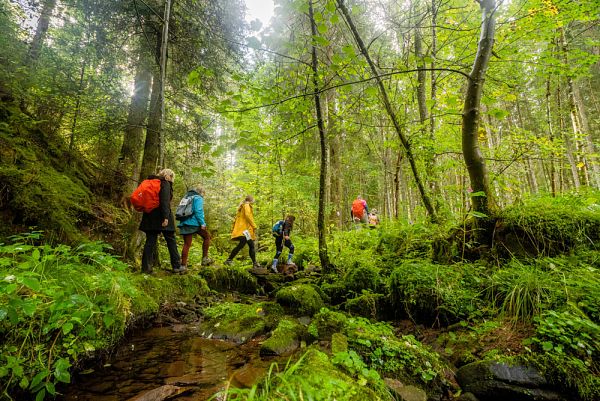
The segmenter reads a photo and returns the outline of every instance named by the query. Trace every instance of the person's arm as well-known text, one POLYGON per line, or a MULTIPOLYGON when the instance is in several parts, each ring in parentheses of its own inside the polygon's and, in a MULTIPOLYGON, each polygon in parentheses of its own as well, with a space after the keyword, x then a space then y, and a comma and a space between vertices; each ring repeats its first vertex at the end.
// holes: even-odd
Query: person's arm
POLYGON ((159 195, 159 206, 161 213, 162 227, 166 227, 168 225, 168 221, 170 214, 171 186, 170 188, 171 183, 165 180, 161 180, 159 195))
POLYGON ((206 228, 205 216, 204 212, 203 205, 204 202, 202 197, 200 196, 194 196, 193 203, 194 201, 193 206, 194 214, 196 218, 199 222, 202 228, 206 228))
POLYGON ((367 203, 364 199, 363 201, 363 204, 366 212, 368 215, 369 211, 368 208, 367 203))

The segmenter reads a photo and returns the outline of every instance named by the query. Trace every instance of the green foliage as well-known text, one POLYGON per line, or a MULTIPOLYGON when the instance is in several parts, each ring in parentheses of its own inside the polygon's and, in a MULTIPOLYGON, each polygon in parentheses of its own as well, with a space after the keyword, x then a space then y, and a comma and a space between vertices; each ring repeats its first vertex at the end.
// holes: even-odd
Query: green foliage
POLYGON ((376 370, 370 369, 356 352, 352 350, 345 352, 339 352, 333 355, 332 363, 342 367, 350 374, 358 377, 358 383, 363 386, 367 383, 375 384, 381 381, 381 377, 376 370))
POLYGON ((363 318, 349 318, 347 322, 344 333, 348 336, 349 348, 355 350, 368 361, 370 367, 376 369, 384 375, 394 377, 406 382, 426 384, 439 387, 442 376, 443 365, 438 355, 426 347, 410 335, 397 338, 389 324, 380 322, 373 323, 363 318))
POLYGON ((552 382, 572 389, 584 400, 596 400, 600 395, 600 365, 598 356, 600 352, 600 326, 585 318, 567 311, 562 312, 548 311, 536 319, 536 331, 535 336, 529 339, 527 343, 535 345, 535 349, 527 358, 539 367, 552 382))
POLYGON ((480 297, 485 282, 482 266, 469 264, 439 265, 424 261, 407 261, 394 269, 389 278, 389 287, 392 305, 405 312, 408 316, 417 321, 452 323, 482 312, 483 302, 480 297))
POLYGON ((336 333, 342 332, 347 322, 347 316, 340 312, 333 311, 327 308, 322 308, 313 318, 308 328, 309 334, 316 338, 323 339, 330 339, 333 334, 336 333))
POLYGON ((36 245, 42 235, 38 232, 14 236, 12 244, 0 244, 0 335, 4 340, 1 346, 0 367, 0 377, 4 385, 4 391, 21 391, 35 393, 40 400, 47 394, 54 395, 56 384, 70 382, 70 368, 97 351, 108 349, 122 337, 133 316, 139 319, 148 314, 158 312, 158 302, 180 296, 185 292, 197 294, 202 283, 200 279, 190 277, 189 290, 182 290, 186 283, 152 279, 142 276, 131 276, 125 263, 107 253, 108 245, 95 242, 85 243, 73 248, 65 245, 36 245), (145 283, 151 280, 151 284, 147 286, 148 294, 144 289, 145 283))
POLYGON ((346 289, 355 294, 360 294, 364 290, 376 291, 382 286, 382 280, 376 267, 368 266, 355 266, 347 271, 343 279, 346 289))
POLYGON ((516 321, 530 321, 534 316, 538 316, 545 309, 556 303, 556 299, 561 295, 561 288, 556 285, 558 278, 551 272, 546 271, 535 265, 523 264, 514 259, 507 267, 500 269, 493 273, 490 279, 490 291, 492 298, 496 304, 501 306, 503 313, 516 321))
POLYGON ((367 291, 363 291, 363 293, 355 298, 347 300, 345 304, 345 310, 353 314, 369 318, 378 318, 378 312, 382 311, 383 307, 382 303, 384 296, 383 294, 378 294, 367 291))
POLYGON ((293 363, 289 362, 280 373, 276 370, 280 367, 276 364, 272 365, 262 383, 250 389, 240 389, 228 388, 225 393, 213 396, 251 401, 265 401, 278 399, 294 401, 309 400, 325 400, 358 401, 365 400, 390 401, 394 399, 385 388, 384 384, 375 371, 370 371, 362 365, 360 358, 354 352, 352 361, 336 355, 332 361, 325 353, 311 348, 301 357, 293 363), (358 380, 335 367, 340 366, 347 372, 351 371, 356 373, 358 380), (363 369, 367 369, 365 372, 369 378, 362 376, 363 369))

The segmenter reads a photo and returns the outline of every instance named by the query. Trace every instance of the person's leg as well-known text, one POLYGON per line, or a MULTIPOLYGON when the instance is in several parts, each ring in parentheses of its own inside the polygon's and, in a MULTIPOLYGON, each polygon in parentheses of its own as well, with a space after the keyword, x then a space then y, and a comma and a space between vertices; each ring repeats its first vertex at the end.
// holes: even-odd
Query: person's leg
POLYGON ((292 261, 294 253, 294 246, 290 239, 289 239, 285 241, 285 245, 288 249, 289 247, 289 252, 287 260, 287 264, 293 263, 292 262, 292 261))
POLYGON ((240 237, 237 237, 233 239, 239 242, 237 246, 232 250, 227 260, 230 263, 239 252, 245 245, 247 241, 244 235, 240 237))
POLYGON ((146 232, 146 240, 143 251, 142 260, 142 272, 147 273, 152 273, 153 251, 156 245, 158 236, 158 232, 146 232))
POLYGON ((179 269, 181 264, 180 257, 178 250, 174 231, 162 231, 163 235, 165 239, 169 253, 171 266, 174 270, 179 269))
POLYGON ((276 236, 275 238, 276 252, 272 264, 272 270, 277 273, 277 268, 278 260, 283 250, 283 237, 281 236, 276 236))
POLYGON ((203 239, 202 254, 203 252, 203 260, 208 258, 208 254, 211 238, 209 233, 206 229, 200 228, 198 232, 198 233, 203 239))
POLYGON ((192 244, 193 236, 193 234, 184 234, 183 236, 184 244, 182 249, 181 258, 181 265, 183 266, 187 266, 189 250, 192 244))
POLYGON ((253 263, 253 265, 257 265, 256 259, 255 246, 255 245, 253 240, 247 240, 247 241, 249 248, 249 255, 253 263))

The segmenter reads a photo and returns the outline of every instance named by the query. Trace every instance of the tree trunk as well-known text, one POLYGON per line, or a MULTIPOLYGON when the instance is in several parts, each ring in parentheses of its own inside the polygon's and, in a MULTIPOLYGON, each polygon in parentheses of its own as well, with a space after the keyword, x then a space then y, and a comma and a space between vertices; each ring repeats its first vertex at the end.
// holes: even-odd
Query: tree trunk
MULTIPOLYGON (((550 105, 551 99, 551 91, 550 78, 547 78, 546 85, 546 116, 548 128, 549 138, 551 144, 551 148, 554 149, 554 137, 552 121, 551 116, 551 109, 550 105)), ((555 165, 554 161, 553 152, 550 153, 549 168, 548 167, 551 192, 553 197, 557 196, 556 195, 556 180, 555 165)))
POLYGON ((581 124, 582 135, 584 140, 588 163, 586 165, 591 175, 591 181, 596 188, 600 188, 600 167, 595 145, 593 141, 592 132, 589 125, 585 105, 581 97, 579 88, 575 82, 572 82, 573 101, 581 124))
MULTIPOLYGON (((565 146, 565 151, 569 165, 573 182, 573 186, 578 190, 581 185, 573 148, 573 144, 569 135, 566 135, 565 124, 563 116, 563 109, 562 105, 560 85, 558 85, 556 94, 558 109, 559 121, 560 133, 564 140, 565 146)), ((563 189, 563 185, 562 185, 564 178, 561 181, 561 193, 563 189)))
MULTIPOLYGON (((161 73, 160 68, 153 68, 152 91, 150 101, 150 106, 144 151, 140 174, 140 181, 144 179, 149 175, 156 173, 158 165, 160 150, 160 134, 162 114, 161 95, 161 73)), ((160 54, 162 36, 160 32, 157 35, 156 53, 160 54)))
POLYGON ((438 218, 434 207, 422 181, 416 165, 416 161, 412 151, 411 145, 404 133, 389 99, 387 92, 382 80, 379 76, 378 70, 371 58, 367 49, 357 29, 343 0, 337 0, 338 5, 347 23, 360 50, 370 67, 372 73, 376 80, 387 113, 396 131, 405 150, 407 158, 411 167, 412 172, 423 203, 432 222, 436 223, 438 218))
MULTIPOLYGON (((325 189, 327 173, 327 157, 328 151, 319 93, 318 74, 318 62, 316 48, 313 42, 311 46, 312 70, 313 74, 312 78, 314 93, 315 108, 320 141, 320 152, 321 156, 320 165, 320 180, 319 201, 318 220, 317 224, 319 244, 319 256, 322 268, 324 272, 329 272, 331 268, 328 256, 325 228, 325 189)), ((309 10, 309 15, 312 38, 316 37, 317 33, 316 25, 313 12, 313 1, 308 0, 309 10)))
POLYGON ((477 196, 472 196, 473 211, 484 214, 489 215, 492 202, 492 194, 489 188, 489 182, 485 162, 478 143, 478 134, 480 115, 480 103, 485 76, 494 41, 495 27, 495 15, 496 7, 495 0, 482 0, 480 4, 482 15, 481 33, 472 70, 469 75, 462 117, 462 147, 465 164, 469 174, 472 192, 477 196))
POLYGON ((120 191, 121 197, 130 193, 135 187, 140 179, 140 157, 142 150, 145 123, 148 115, 148 101, 152 76, 150 69, 152 61, 147 58, 141 45, 140 51, 140 55, 138 59, 134 84, 134 91, 131 99, 127 121, 124 134, 124 138, 119 157, 120 162, 119 171, 121 180, 120 191))
POLYGON ((77 93, 76 94, 76 101, 71 128, 71 132, 69 144, 69 157, 73 157, 73 152, 75 140, 77 122, 79 115, 80 111, 81 95, 83 91, 85 71, 86 67, 86 61, 84 61, 81 67, 77 93))
POLYGON ((45 0, 43 3, 42 8, 34 36, 31 43, 30 42, 28 57, 30 63, 35 63, 39 57, 40 52, 46 36, 49 26, 50 19, 57 2, 56 0, 45 0))

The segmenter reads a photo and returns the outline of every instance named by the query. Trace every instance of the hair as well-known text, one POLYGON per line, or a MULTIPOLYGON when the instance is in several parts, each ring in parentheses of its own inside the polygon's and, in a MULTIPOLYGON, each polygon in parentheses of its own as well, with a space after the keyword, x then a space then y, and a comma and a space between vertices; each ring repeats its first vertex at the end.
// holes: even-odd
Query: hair
POLYGON ((204 197, 205 195, 205 190, 202 185, 198 184, 198 185, 194 187, 194 190, 200 194, 200 195, 204 197))
POLYGON ((293 223, 295 220, 295 216, 291 215, 287 215, 285 218, 285 220, 291 222, 289 223, 293 223))
POLYGON ((173 170, 169 169, 162 169, 158 174, 159 177, 163 178, 168 181, 173 182, 174 180, 175 174, 173 170))
POLYGON ((358 195, 356 199, 362 199, 362 196, 360 195, 358 195))
POLYGON ((240 209, 244 204, 244 203, 248 202, 249 203, 253 203, 254 201, 254 197, 251 195, 247 195, 241 203, 239 204, 238 209, 240 209))

